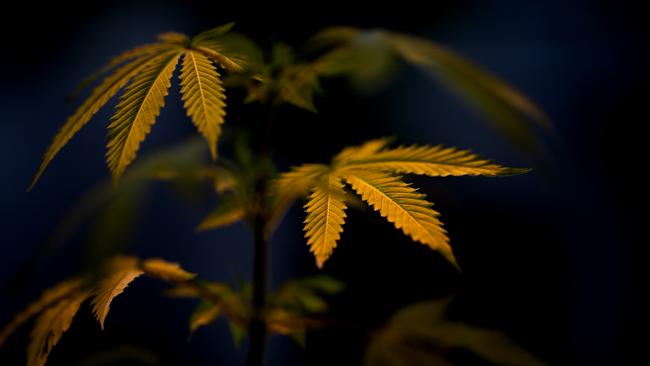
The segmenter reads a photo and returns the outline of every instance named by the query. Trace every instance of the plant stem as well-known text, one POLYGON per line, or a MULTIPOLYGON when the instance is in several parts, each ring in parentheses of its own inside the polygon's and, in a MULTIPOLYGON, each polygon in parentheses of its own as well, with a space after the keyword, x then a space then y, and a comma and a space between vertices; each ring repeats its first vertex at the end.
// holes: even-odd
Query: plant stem
POLYGON ((263 214, 259 214, 254 220, 253 226, 254 236, 253 280, 253 289, 252 306, 253 312, 249 328, 249 345, 247 366, 263 366, 265 362, 266 336, 266 325, 263 318, 263 311, 265 306, 268 281, 268 244, 264 234, 265 218, 263 214))
MULTIPOLYGON (((271 177, 268 171, 263 169, 257 177, 255 184, 255 211, 252 218, 252 229, 254 237, 253 271, 252 284, 253 289, 252 304, 252 315, 249 327, 249 344, 247 366, 264 366, 266 357, 267 331, 263 313, 266 305, 267 295, 267 289, 269 281, 269 244, 266 233, 267 219, 267 191, 271 177)), ((267 106, 267 117, 260 129, 263 131, 259 148, 259 161, 271 160, 270 137, 275 112, 275 105, 270 102, 267 106)))

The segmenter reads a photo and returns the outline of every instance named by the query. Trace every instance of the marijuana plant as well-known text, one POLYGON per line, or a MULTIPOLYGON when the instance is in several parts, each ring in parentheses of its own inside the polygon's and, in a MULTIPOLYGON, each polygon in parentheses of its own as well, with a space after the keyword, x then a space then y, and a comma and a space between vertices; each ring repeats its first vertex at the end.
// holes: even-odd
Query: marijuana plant
MULTIPOLYGON (((230 160, 218 155, 218 144, 226 113, 225 87, 245 89, 245 103, 259 103, 271 111, 284 103, 315 112, 314 98, 321 78, 343 76, 358 84, 375 84, 387 75, 388 66, 403 62, 425 68, 488 116, 515 142, 525 145, 533 139, 527 118, 546 123, 543 113, 525 97, 495 77, 434 42, 390 31, 337 27, 324 30, 310 40, 308 57, 300 58, 287 45, 275 45, 268 59, 256 44, 244 36, 231 31, 232 23, 190 37, 176 32, 159 34, 158 41, 120 54, 98 72, 84 81, 72 96, 104 77, 58 132, 47 150, 30 188, 36 184, 51 161, 97 111, 123 90, 108 128, 106 160, 116 188, 149 179, 173 180, 189 171, 196 178, 210 181, 220 198, 218 207, 197 226, 200 231, 214 229, 244 220, 255 235, 252 283, 235 288, 223 283, 204 280, 168 261, 120 255, 108 259, 100 266, 54 286, 14 318, 0 334, 0 344, 21 324, 37 316, 28 349, 27 366, 42 366, 84 302, 88 299, 102 330, 112 302, 135 279, 144 275, 172 283, 169 296, 199 298, 200 303, 190 319, 191 332, 223 315, 229 320, 235 339, 241 339, 247 331, 249 339, 248 365, 263 365, 267 333, 287 334, 298 340, 306 330, 321 326, 316 315, 328 309, 324 297, 341 291, 342 283, 324 276, 289 281, 273 294, 267 294, 267 260, 268 238, 293 202, 306 197, 304 234, 319 269, 330 258, 341 235, 348 207, 365 203, 409 237, 441 253, 452 265, 459 267, 438 213, 424 195, 402 179, 404 175, 447 176, 503 176, 524 173, 528 169, 506 168, 465 150, 440 146, 408 146, 390 147, 391 139, 377 139, 344 149, 327 164, 305 164, 279 174, 274 169, 268 146, 272 141, 263 142, 253 158, 230 160), (212 164, 189 164, 182 150, 175 149, 145 160, 121 181, 158 116, 180 61, 180 91, 187 114, 207 143, 212 164)), ((462 337, 464 329, 483 340, 494 335, 454 324, 455 339, 451 344, 471 345, 472 341, 462 337)), ((379 354, 389 348, 376 345, 389 339, 390 327, 371 346, 367 359, 369 365, 381 363, 379 354)), ((499 334, 494 342, 504 349, 516 347, 499 334)), ((526 353, 521 364, 536 364, 526 353)), ((486 352, 488 359, 500 361, 498 354, 486 352)), ((437 325, 451 327, 437 314, 437 325)), ((138 183, 132 192, 143 192, 144 186, 138 183)))

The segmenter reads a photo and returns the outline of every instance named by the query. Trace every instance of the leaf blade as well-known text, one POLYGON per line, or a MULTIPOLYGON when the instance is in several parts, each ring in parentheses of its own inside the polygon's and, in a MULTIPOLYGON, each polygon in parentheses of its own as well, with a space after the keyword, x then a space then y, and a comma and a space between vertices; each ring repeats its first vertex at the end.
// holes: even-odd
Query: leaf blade
POLYGON ((398 177, 385 173, 359 170, 343 174, 344 178, 363 199, 397 228, 401 230, 415 241, 420 242, 439 252, 456 267, 458 266, 453 254, 446 232, 438 218, 439 213, 430 208, 432 204, 424 199, 424 195, 419 193, 398 177))
POLYGON ((343 199, 345 192, 343 189, 343 185, 338 177, 334 176, 328 176, 326 185, 317 185, 313 189, 308 202, 304 206, 306 212, 308 213, 305 222, 304 230, 310 250, 315 255, 317 267, 322 268, 325 262, 331 255, 341 235, 345 218, 345 210, 347 207, 343 199))
POLYGON ((150 131, 164 104, 164 97, 168 94, 168 90, 171 84, 171 77, 181 52, 175 50, 163 55, 152 63, 132 80, 116 109, 109 127, 109 138, 106 155, 107 163, 112 173, 114 181, 118 181, 123 174, 127 166, 134 160, 140 145, 150 131))
POLYGON ((51 351, 58 342, 62 336, 70 327, 73 319, 82 304, 89 296, 88 292, 79 292, 69 298, 64 299, 51 307, 41 314, 37 319, 31 335, 31 339, 27 349, 28 358, 27 363, 28 366, 44 366, 51 351))
POLYGON ((181 74, 181 93, 185 108, 189 117, 208 143, 213 161, 217 156, 217 142, 221 132, 221 126, 224 122, 225 114, 225 96, 220 75, 208 58, 201 53, 190 50, 185 53, 181 74))
POLYGON ((181 268, 179 264, 171 262, 158 258, 153 258, 142 261, 141 269, 148 275, 157 278, 173 282, 185 282, 195 278, 197 274, 188 272, 181 268))
POLYGON ((462 150, 455 148, 446 148, 440 145, 436 146, 404 146, 393 149, 376 151, 361 157, 353 157, 338 165, 343 169, 363 169, 387 171, 400 174, 412 174, 443 177, 448 176, 462 176, 466 175, 475 176, 481 175, 486 176, 501 176, 525 173, 528 169, 507 168, 481 158, 477 155, 467 150, 462 150))
POLYGON ((92 293, 93 299, 91 303, 95 317, 99 321, 102 331, 104 328, 104 323, 110 309, 111 304, 115 297, 122 293, 130 283, 145 272, 138 267, 138 259, 133 257, 116 257, 108 264, 107 271, 107 275, 98 282, 96 287, 92 293))
POLYGON ((226 199, 219 204, 219 206, 203 219, 196 229, 198 231, 203 231, 216 229, 231 225, 240 221, 246 217, 246 209, 244 205, 233 199, 226 199))
POLYGON ((58 301, 66 297, 78 289, 79 289, 82 284, 81 280, 77 278, 73 278, 59 283, 52 287, 44 291, 38 299, 31 303, 22 311, 16 314, 13 318, 0 332, 0 347, 4 342, 8 336, 12 334, 18 327, 37 314, 41 312, 49 306, 58 301))

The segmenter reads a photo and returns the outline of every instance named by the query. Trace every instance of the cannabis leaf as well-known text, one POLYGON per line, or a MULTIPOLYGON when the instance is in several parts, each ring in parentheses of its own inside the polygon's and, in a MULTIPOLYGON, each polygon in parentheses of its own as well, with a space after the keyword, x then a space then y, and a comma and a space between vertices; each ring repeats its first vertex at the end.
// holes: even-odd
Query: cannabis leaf
POLYGON ((372 337, 365 356, 364 365, 369 366, 377 365, 388 366, 408 364, 416 366, 433 365, 452 365, 456 364, 448 354, 448 350, 461 349, 471 352, 491 364, 509 366, 542 366, 546 364, 520 347, 505 335, 500 332, 469 325, 460 322, 450 321, 445 318, 445 313, 450 300, 444 300, 428 301, 410 305, 398 311, 389 321, 387 325, 372 337))
POLYGON ((53 139, 29 188, 32 189, 52 160, 74 135, 113 97, 126 85, 126 89, 109 126, 109 141, 107 147, 107 162, 115 181, 119 180, 125 169, 134 159, 141 143, 149 132, 162 107, 170 85, 170 80, 179 57, 183 56, 182 94, 188 114, 201 133, 208 142, 212 156, 216 159, 216 144, 224 118, 225 98, 221 84, 221 77, 212 63, 216 63, 227 70, 240 71, 243 67, 243 58, 233 54, 228 55, 221 51, 219 37, 232 28, 231 24, 198 34, 193 39, 179 33, 166 33, 159 36, 159 43, 142 46, 118 56, 96 74, 81 84, 85 87, 102 74, 116 69, 96 87, 88 98, 66 122, 53 139))
POLYGON ((209 143, 211 155, 215 160, 217 155, 216 146, 217 140, 220 134, 225 114, 225 98, 219 74, 208 57, 197 51, 188 51, 184 58, 181 76, 181 93, 188 114, 197 128, 209 143))
POLYGON ((28 305, 26 309, 16 315, 13 320, 0 331, 0 344, 21 325, 32 317, 37 316, 31 335, 31 340, 28 347, 27 366, 44 366, 51 351, 63 335, 70 327, 73 319, 83 302, 90 298, 94 314, 103 330, 105 319, 109 311, 112 301, 135 279, 144 274, 160 279, 173 282, 179 285, 186 284, 196 276, 191 273, 187 272, 174 263, 155 258, 142 261, 135 257, 125 256, 119 256, 108 261, 100 273, 66 280, 45 291, 38 300, 28 305))
POLYGON ((95 316, 99 322, 103 330, 104 328, 104 323, 110 309, 110 306, 114 298, 123 292, 126 287, 135 279, 145 273, 139 267, 137 258, 127 257, 119 257, 110 262, 107 269, 108 275, 101 279, 93 293, 93 298, 92 303, 95 316))
POLYGON ((67 297, 73 292, 79 289, 83 283, 79 278, 74 278, 62 282, 49 289, 45 290, 39 299, 30 304, 22 311, 15 315, 13 319, 4 327, 0 333, 0 346, 3 344, 7 337, 11 334, 20 326, 31 318, 44 310, 61 299, 67 297))
POLYGON ((108 127, 109 131, 107 161, 109 167, 115 179, 120 178, 129 164, 134 160, 140 145, 150 131, 164 104, 164 97, 168 94, 168 90, 171 84, 171 77, 182 51, 175 50, 161 56, 149 64, 149 66, 134 78, 116 108, 116 113, 112 118, 112 122, 108 127))
POLYGON ((51 351, 58 342, 65 331, 69 329, 75 316, 81 305, 89 296, 88 292, 77 292, 71 296, 60 301, 56 304, 46 310, 36 319, 34 328, 31 334, 31 340, 27 348, 28 355, 27 366, 44 366, 51 351))
POLYGON ((309 245, 316 258, 317 267, 321 267, 333 251, 343 229, 346 205, 344 201, 345 194, 344 187, 340 179, 335 176, 328 176, 326 187, 316 186, 313 190, 305 207, 306 212, 308 213, 305 222, 305 230, 309 245))
POLYGON ((403 146, 392 149, 387 148, 390 139, 380 139, 370 141, 360 146, 348 147, 335 156, 330 166, 319 164, 307 164, 280 175, 273 184, 272 195, 275 200, 270 213, 271 217, 281 216, 294 199, 311 193, 305 208, 307 215, 304 229, 307 242, 315 256, 317 266, 321 268, 333 251, 343 229, 347 196, 343 182, 347 183, 362 199, 395 226, 413 239, 441 252, 451 263, 457 266, 447 235, 439 219, 439 213, 431 208, 432 204, 425 200, 425 196, 402 180, 402 174, 420 174, 435 177, 471 175, 499 176, 523 173, 529 170, 503 167, 468 151, 438 146, 403 146))
MULTIPOLYGON (((331 27, 323 30, 313 37, 312 44, 316 47, 328 47, 332 48, 329 52, 343 53, 348 57, 335 59, 330 57, 333 62, 331 66, 335 74, 355 74, 367 70, 366 63, 382 63, 376 59, 365 57, 369 48, 378 47, 385 50, 384 58, 398 57, 407 63, 424 69, 485 114, 503 131, 520 143, 532 143, 530 128, 523 119, 530 119, 549 129, 551 125, 545 114, 531 100, 496 76, 484 70, 470 61, 437 43, 427 39, 382 29, 366 30, 350 27, 331 27)), ((379 69, 377 77, 382 77, 385 72, 379 69)))
POLYGON ((151 258, 143 261, 141 265, 142 270, 148 275, 157 278, 172 282, 179 283, 177 282, 183 283, 191 280, 195 278, 196 274, 188 272, 182 269, 179 264, 169 262, 159 258, 151 258))
POLYGON ((246 208, 243 203, 230 196, 223 196, 220 203, 207 217, 206 216, 196 229, 199 231, 210 230, 219 228, 233 224, 244 219, 246 215, 246 208))

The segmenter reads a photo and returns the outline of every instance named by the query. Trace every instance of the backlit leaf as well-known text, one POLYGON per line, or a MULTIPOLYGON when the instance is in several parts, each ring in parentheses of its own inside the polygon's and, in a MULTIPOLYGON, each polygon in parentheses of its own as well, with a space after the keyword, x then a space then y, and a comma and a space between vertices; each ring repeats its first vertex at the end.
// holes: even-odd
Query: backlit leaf
POLYGON ((27 351, 28 357, 27 366, 44 366, 49 355, 54 346, 57 344, 64 332, 68 330, 80 306, 90 295, 86 292, 79 292, 71 296, 60 301, 43 312, 36 320, 34 328, 31 334, 31 339, 27 351))
POLYGON ((432 176, 458 176, 469 175, 473 176, 482 175, 490 176, 520 174, 526 172, 530 169, 518 169, 502 167, 487 160, 482 159, 469 151, 439 146, 410 146, 371 152, 367 154, 358 154, 349 158, 345 163, 339 164, 340 168, 345 169, 379 170, 402 174, 418 174, 432 176))
POLYGON ((117 257, 110 261, 107 266, 105 275, 98 283, 92 294, 93 299, 92 301, 93 311, 103 330, 104 328, 104 323, 110 309, 110 306, 114 298, 123 292, 128 285, 135 279, 145 273, 138 267, 138 259, 133 257, 117 257))
POLYGON ((8 336, 12 334, 15 330, 31 318, 41 312, 49 306, 67 297, 72 293, 78 290, 81 286, 83 282, 77 278, 73 278, 62 282, 43 292, 39 299, 31 303, 22 311, 16 314, 13 318, 0 332, 0 347, 4 342, 8 336))
POLYGON ((140 72, 152 62, 159 58, 159 54, 153 54, 140 57, 116 70, 113 74, 107 77, 98 87, 94 89, 91 95, 66 122, 53 139, 52 143, 47 149, 42 162, 33 180, 29 189, 33 188, 51 161, 75 134, 89 121, 91 117, 113 97, 132 77, 140 72))
POLYGON ((196 274, 188 272, 181 268, 179 264, 166 261, 159 258, 153 258, 142 261, 141 268, 148 275, 157 278, 173 282, 183 282, 191 280, 196 277, 196 274))
POLYGON ((231 198, 224 197, 219 204, 216 209, 211 212, 208 216, 204 218, 197 228, 198 231, 210 230, 220 228, 231 225, 244 219, 246 215, 246 209, 241 202, 231 198))
POLYGON ((310 249, 315 255, 317 265, 320 269, 332 253, 343 229, 346 205, 343 199, 345 192, 342 184, 339 178, 330 176, 325 187, 319 186, 314 187, 313 191, 305 207, 307 214, 304 230, 310 249))
POLYGON ((202 301, 194 311, 190 318, 190 332, 193 333, 200 327, 208 325, 213 322, 218 318, 221 313, 221 307, 212 303, 208 301, 202 301))
POLYGON ((217 152, 217 141, 221 132, 221 126, 224 122, 225 112, 225 95, 219 73, 208 58, 199 52, 189 51, 184 56, 181 74, 181 92, 187 114, 200 132, 208 142, 212 158, 216 160, 217 152))
POLYGON ((432 204, 424 199, 424 195, 419 193, 408 184, 403 182, 399 177, 380 172, 371 172, 360 170, 345 174, 345 179, 360 196, 370 205, 397 228, 413 239, 441 252, 451 263, 457 266, 446 232, 438 218, 439 214, 431 208, 432 204))
POLYGON ((141 73, 137 75, 129 85, 116 108, 116 112, 109 127, 109 138, 106 157, 108 165, 113 175, 114 180, 118 180, 124 172, 127 166, 134 160, 140 145, 150 131, 164 104, 164 98, 167 94, 171 83, 170 79, 180 56, 180 51, 176 50, 164 54, 154 61, 141 73))

